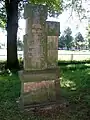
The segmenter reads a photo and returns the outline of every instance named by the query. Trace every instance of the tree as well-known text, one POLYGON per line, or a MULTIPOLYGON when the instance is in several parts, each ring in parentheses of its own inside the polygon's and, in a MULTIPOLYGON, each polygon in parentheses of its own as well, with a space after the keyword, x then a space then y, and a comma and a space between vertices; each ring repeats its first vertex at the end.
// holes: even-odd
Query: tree
POLYGON ((90 23, 86 29, 87 29, 87 36, 88 44, 89 50, 90 48, 90 23))
POLYGON ((59 39, 58 47, 63 48, 65 47, 65 38, 63 34, 59 39))
POLYGON ((83 41, 84 43, 84 38, 80 32, 78 32, 75 36, 75 43, 78 50, 79 48, 79 50, 84 47, 83 41))
POLYGON ((19 1, 17 0, 12 0, 8 1, 10 0, 5 0, 5 5, 7 17, 7 29, 6 27, 7 33, 7 66, 9 69, 16 68, 16 70, 19 66, 17 55, 17 37, 18 23, 18 5, 19 1))
POLYGON ((75 42, 84 42, 84 38, 80 32, 78 32, 75 36, 75 42))
MULTIPOLYGON (((5 21, 7 24, 6 28, 7 32, 7 68, 11 69, 15 69, 19 68, 18 60, 17 55, 17 38, 18 22, 18 15, 19 11, 18 6, 20 6, 20 8, 23 6, 23 0, 4 0, 0 0, 1 8, 1 12, 0 10, 1 14, 0 18, 1 20, 1 26, 4 26, 5 21)), ((51 14, 55 12, 52 11, 57 11, 57 13, 62 10, 62 8, 61 1, 59 0, 41 0, 43 1, 39 0, 30 0, 30 3, 39 4, 45 4, 47 5, 49 9, 47 10, 51 11, 51 14)), ((26 3, 27 1, 28 0, 24 0, 26 3)))
POLYGON ((65 43, 65 45, 69 51, 69 47, 70 49, 72 44, 73 38, 71 35, 72 33, 71 28, 68 27, 64 32, 65 41, 64 39, 65 43))

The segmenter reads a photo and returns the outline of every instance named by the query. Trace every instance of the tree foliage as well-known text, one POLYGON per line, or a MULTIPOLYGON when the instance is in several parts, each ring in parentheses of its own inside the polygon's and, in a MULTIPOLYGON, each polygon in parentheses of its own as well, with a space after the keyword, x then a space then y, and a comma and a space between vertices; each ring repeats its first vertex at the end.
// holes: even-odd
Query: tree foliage
POLYGON ((71 28, 68 27, 64 32, 65 42, 65 46, 66 44, 67 49, 71 48, 72 43, 73 39, 72 34, 71 36, 72 32, 71 28))
POLYGON ((67 27, 69 28, 65 29, 63 35, 60 37, 59 42, 59 47, 62 48, 67 47, 65 48, 70 49, 72 46, 73 39, 72 35, 72 31, 71 28, 67 27))
POLYGON ((6 21, 6 17, 5 4, 3 0, 1 0, 0 3, 0 27, 3 28, 5 27, 6 21))
POLYGON ((79 31, 75 36, 75 42, 74 40, 76 48, 80 50, 84 48, 85 46, 85 41, 83 36, 79 31))
MULTIPOLYGON (((51 15, 55 15, 55 12, 58 16, 62 11, 63 9, 62 5, 63 1, 61 0, 28 0, 28 2, 34 4, 46 4, 48 7, 48 11, 49 11, 51 15)), ((5 28, 6 22, 6 15, 7 17, 6 10, 5 1, 7 2, 8 0, 4 0, 0 0, 0 27, 1 27, 5 28)), ((22 11, 24 7, 24 4, 27 0, 17 0, 19 7, 19 9, 18 13, 19 11, 19 16, 17 17, 20 17, 20 11, 22 11)), ((13 0, 9 0, 10 1, 11 1, 13 0)))
POLYGON ((62 5, 63 1, 61 0, 41 0, 43 1, 39 0, 31 0, 28 2, 36 4, 46 4, 47 5, 49 9, 56 11, 58 11, 62 10, 62 5))
POLYGON ((84 42, 84 38, 82 34, 79 32, 75 35, 75 42, 84 42))
POLYGON ((90 23, 87 28, 87 34, 88 46, 90 50, 90 23))
MULTIPOLYGON (((29 3, 36 4, 46 4, 48 7, 49 12, 52 13, 49 15, 56 15, 53 13, 57 13, 58 16, 61 12, 62 14, 62 11, 69 9, 71 10, 71 14, 69 15, 72 15, 73 11, 76 12, 77 15, 79 16, 80 20, 86 18, 86 13, 85 15, 86 11, 86 10, 83 6, 83 2, 87 1, 86 2, 89 0, 17 0, 19 3, 18 2, 19 6, 19 11, 20 9, 19 14, 20 12, 23 8, 24 7, 24 3, 28 1, 29 3)), ((0 0, 0 27, 5 27, 6 19, 5 5, 5 1, 8 1, 6 0, 0 0)), ((11 1, 13 0, 8 0, 11 1)))
POLYGON ((58 46, 58 47, 63 49, 65 46, 65 38, 63 34, 59 39, 58 46))

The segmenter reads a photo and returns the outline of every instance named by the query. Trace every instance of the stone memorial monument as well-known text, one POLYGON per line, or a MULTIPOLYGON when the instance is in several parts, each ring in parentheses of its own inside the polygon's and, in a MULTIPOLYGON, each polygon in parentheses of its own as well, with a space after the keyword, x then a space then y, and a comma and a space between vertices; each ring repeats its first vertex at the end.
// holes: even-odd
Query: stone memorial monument
POLYGON ((46 21, 47 17, 47 7, 43 5, 36 5, 26 4, 25 6, 24 13, 24 17, 26 20, 26 26, 24 38, 24 69, 23 71, 19 71, 19 75, 21 82, 21 87, 20 104, 22 107, 23 108, 31 107, 32 106, 43 105, 52 104, 60 99, 60 85, 59 74, 59 70, 57 62, 58 58, 58 38, 60 34, 60 23, 58 22, 54 22, 46 21))

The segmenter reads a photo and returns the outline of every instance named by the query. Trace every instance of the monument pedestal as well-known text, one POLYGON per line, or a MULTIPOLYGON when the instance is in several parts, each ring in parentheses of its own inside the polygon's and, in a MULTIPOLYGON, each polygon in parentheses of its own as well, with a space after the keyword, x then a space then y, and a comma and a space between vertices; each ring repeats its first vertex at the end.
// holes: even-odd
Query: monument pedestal
POLYGON ((39 70, 27 71, 19 71, 19 75, 21 82, 21 94, 20 99, 21 107, 24 108, 26 106, 30 107, 32 106, 36 107, 34 106, 40 105, 40 106, 49 104, 52 103, 50 104, 57 102, 60 98, 60 87, 59 72, 59 68, 54 68, 52 69, 39 70))

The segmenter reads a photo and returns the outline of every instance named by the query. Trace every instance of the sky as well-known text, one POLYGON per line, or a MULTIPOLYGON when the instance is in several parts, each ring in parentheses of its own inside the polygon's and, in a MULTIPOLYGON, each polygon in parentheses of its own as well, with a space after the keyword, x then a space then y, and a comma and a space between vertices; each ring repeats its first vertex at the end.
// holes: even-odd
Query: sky
MULTIPOLYGON (((78 17, 74 15, 73 14, 73 18, 70 18, 70 16, 69 11, 66 11, 62 13, 58 18, 48 17, 48 19, 46 20, 52 21, 56 21, 60 22, 60 31, 62 35, 63 33, 63 31, 68 27, 70 27, 72 31, 72 36, 76 36, 74 35, 78 32, 81 32, 84 37, 86 37, 86 31, 87 33, 86 28, 88 25, 88 20, 83 20, 81 23, 78 17)), ((22 29, 22 32, 19 32, 19 35, 22 36, 23 36, 24 33, 25 35, 25 21, 23 18, 22 21, 21 19, 19 23, 22 29)))
MULTIPOLYGON (((70 17, 71 11, 69 8, 66 12, 65 10, 61 15, 60 14, 58 18, 56 18, 48 17, 48 20, 52 21, 56 21, 60 22, 60 31, 62 35, 63 33, 63 31, 68 27, 70 27, 72 31, 72 36, 75 37, 75 35, 77 32, 81 32, 84 38, 85 36, 86 38, 87 33, 86 28, 88 25, 88 18, 87 20, 83 19, 81 23, 79 19, 79 17, 75 14, 77 13, 73 12, 72 17, 70 17)), ((88 11, 90 8, 90 0, 83 0, 83 4, 82 2, 83 8, 88 11)), ((24 33, 25 35, 25 20, 22 20, 19 22, 21 27, 22 27, 22 32, 18 33, 21 34, 22 37, 24 33)), ((89 16, 90 13, 85 13, 85 15, 89 16)), ((20 38, 23 39, 23 37, 20 38)))
POLYGON ((85 38, 86 32, 86 28, 88 24, 88 21, 87 20, 83 20, 82 23, 78 20, 78 18, 74 16, 73 20, 72 18, 69 18, 70 16, 68 12, 64 12, 62 15, 61 14, 57 20, 56 20, 52 18, 51 20, 59 21, 60 23, 60 31, 62 35, 64 31, 67 27, 70 27, 72 31, 72 36, 76 36, 74 35, 78 32, 81 32, 85 38))
POLYGON ((88 20, 83 20, 81 23, 79 19, 76 15, 73 15, 73 18, 70 18, 70 15, 68 10, 66 13, 66 11, 61 15, 59 16, 60 24, 60 29, 62 34, 64 30, 68 27, 70 27, 72 31, 72 34, 74 37, 77 32, 81 32, 84 37, 86 36, 86 28, 88 25, 88 20))
MULTIPOLYGON (((63 31, 68 27, 70 27, 72 31, 72 36, 76 36, 74 35, 78 32, 81 32, 84 37, 86 37, 86 28, 88 25, 88 20, 83 20, 81 23, 80 21, 74 12, 73 11, 73 15, 70 19, 70 12, 72 11, 68 10, 66 11, 64 11, 61 15, 60 14, 58 18, 50 18, 49 16, 48 20, 52 21, 56 21, 60 22, 60 31, 62 35, 63 33, 63 31)), ((25 33, 25 20, 23 19, 19 21, 19 25, 21 29, 21 31, 20 29, 18 34, 19 35, 21 40, 23 40, 23 36, 25 33)), ((6 31, 4 34, 0 28, 0 43, 6 42, 6 35, 5 37, 6 33, 6 31)), ((90 5, 90 0, 87 5, 87 3, 83 3, 83 4, 86 10, 87 9, 88 10, 90 8, 89 3, 90 5)))

